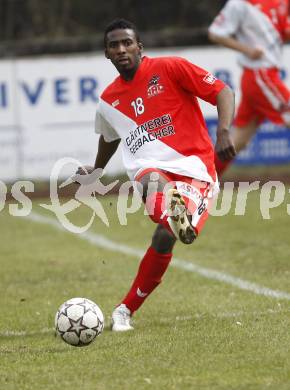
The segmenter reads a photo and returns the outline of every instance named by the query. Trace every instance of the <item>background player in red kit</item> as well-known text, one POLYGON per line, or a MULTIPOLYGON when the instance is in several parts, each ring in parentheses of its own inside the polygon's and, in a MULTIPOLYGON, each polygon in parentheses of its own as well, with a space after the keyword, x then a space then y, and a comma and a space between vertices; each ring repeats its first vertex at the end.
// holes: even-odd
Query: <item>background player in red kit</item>
MULTIPOLYGON (((290 91, 281 80, 279 69, 281 65, 281 58, 283 41, 290 39, 289 9, 289 0, 229 0, 209 28, 209 37, 212 41, 240 52, 239 62, 243 69, 241 84, 241 101, 234 122, 233 140, 237 153, 245 148, 261 123, 266 119, 278 124, 283 124, 290 128, 290 91)), ((223 161, 216 155, 216 168, 219 175, 228 167, 229 161, 223 161)))
POLYGON ((96 131, 100 133, 99 147, 94 167, 79 167, 78 174, 92 173, 96 168, 104 168, 121 141, 124 164, 130 178, 142 185, 142 196, 151 219, 158 224, 153 236, 151 245, 141 261, 138 272, 129 291, 118 307, 112 313, 112 330, 117 331, 124 331, 132 329, 130 322, 131 316, 158 285, 172 258, 172 250, 177 238, 186 244, 192 243, 200 231, 207 217, 207 204, 218 186, 214 163, 214 151, 197 100, 197 96, 218 107, 218 120, 216 151, 223 159, 234 158, 235 152, 229 133, 234 109, 234 98, 231 89, 204 70, 181 58, 171 57, 153 59, 141 56, 143 47, 133 23, 120 19, 109 25, 105 32, 105 55, 113 64, 120 74, 105 90, 101 96, 96 118, 96 131))

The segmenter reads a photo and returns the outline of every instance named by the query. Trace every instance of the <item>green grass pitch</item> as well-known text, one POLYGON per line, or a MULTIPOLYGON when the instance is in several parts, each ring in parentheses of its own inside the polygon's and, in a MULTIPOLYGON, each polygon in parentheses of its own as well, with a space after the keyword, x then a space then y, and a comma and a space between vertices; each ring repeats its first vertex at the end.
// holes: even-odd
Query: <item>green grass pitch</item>
MULTIPOLYGON (((106 389, 241 389, 245 390, 260 389, 285 390, 290 388, 290 300, 267 297, 175 267, 170 267, 161 285, 134 317, 134 332, 113 335, 109 328, 111 311, 126 292, 138 266, 138 258, 94 245, 74 234, 59 230, 53 226, 33 222, 27 218, 10 216, 7 204, 0 214, 1 245, 0 252, 1 283, 0 288, 0 389, 106 389), (98 303, 106 317, 106 329, 90 346, 82 348, 71 347, 54 336, 53 325, 55 313, 59 305, 68 299, 77 296, 86 297, 98 303)), ((286 205, 290 204, 289 189, 285 201, 270 212, 271 220, 263 220, 260 212, 258 191, 249 195, 245 216, 235 216, 233 206, 230 214, 223 217, 211 217, 197 241, 191 246, 176 245, 175 256, 208 269, 213 269, 270 289, 290 293, 290 257, 289 218, 286 205)), ((96 219, 89 232, 103 235, 115 243, 145 250, 149 244, 154 225, 142 211, 128 216, 128 226, 122 226, 118 223, 115 197, 107 197, 102 200, 110 222, 109 228, 96 219)), ((71 216, 75 222, 85 224, 92 213, 84 205, 71 216)), ((49 212, 39 207, 39 203, 48 203, 47 198, 34 202, 33 212, 42 214, 56 222, 56 218, 49 212)))

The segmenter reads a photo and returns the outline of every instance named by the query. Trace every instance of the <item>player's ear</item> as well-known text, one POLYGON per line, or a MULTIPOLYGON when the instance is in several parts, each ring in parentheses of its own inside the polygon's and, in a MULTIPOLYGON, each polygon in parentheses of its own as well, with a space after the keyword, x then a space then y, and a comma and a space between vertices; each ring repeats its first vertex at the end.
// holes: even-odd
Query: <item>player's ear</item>
POLYGON ((104 53, 106 58, 109 59, 107 48, 105 48, 104 53))
POLYGON ((138 46, 141 53, 142 52, 144 48, 143 44, 140 42, 138 42, 138 46))

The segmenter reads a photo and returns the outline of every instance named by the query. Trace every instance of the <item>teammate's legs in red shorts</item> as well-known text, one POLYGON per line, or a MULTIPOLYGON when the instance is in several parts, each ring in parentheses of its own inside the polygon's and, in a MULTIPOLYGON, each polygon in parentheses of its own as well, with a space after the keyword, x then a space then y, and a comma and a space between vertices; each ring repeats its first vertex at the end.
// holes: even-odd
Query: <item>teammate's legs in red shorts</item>
MULTIPOLYGON (((278 68, 270 68, 268 69, 245 69, 242 76, 241 83, 241 88, 242 96, 234 122, 233 135, 233 140, 237 153, 244 149, 248 144, 262 122, 267 119, 274 123, 290 127, 290 92, 286 85, 282 82, 278 68)), ((215 155, 215 162, 218 175, 221 175, 232 161, 222 161, 215 155)))

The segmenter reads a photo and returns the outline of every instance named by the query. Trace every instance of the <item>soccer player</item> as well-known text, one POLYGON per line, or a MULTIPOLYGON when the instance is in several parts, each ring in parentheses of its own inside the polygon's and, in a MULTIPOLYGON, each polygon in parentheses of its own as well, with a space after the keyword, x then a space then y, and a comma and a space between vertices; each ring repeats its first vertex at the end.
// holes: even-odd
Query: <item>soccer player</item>
MULTIPOLYGON (((281 81, 279 70, 281 63, 282 46, 284 41, 290 39, 289 8, 289 0, 228 0, 209 28, 209 40, 240 52, 239 63, 243 68, 243 72, 241 80, 241 99, 234 122, 233 135, 233 140, 237 153, 246 147, 261 123, 266 119, 278 124, 283 124, 290 128, 290 92, 286 85, 281 81)), ((220 176, 227 167, 230 161, 221 160, 217 154, 215 160, 217 172, 220 176)))
POLYGON ((143 46, 135 26, 126 20, 120 19, 111 23, 104 32, 105 55, 117 69, 120 75, 105 89, 100 98, 96 119, 96 131, 100 133, 99 146, 94 167, 79 167, 77 174, 91 173, 98 168, 104 168, 121 141, 124 163, 129 177, 137 183, 150 217, 158 225, 153 235, 152 242, 140 263, 139 269, 131 287, 119 306, 112 313, 112 331, 125 331, 133 329, 130 323, 131 317, 153 290, 159 285, 172 257, 172 250, 177 239, 186 244, 192 243, 199 233, 208 215, 207 208, 208 203, 218 185, 214 162, 214 152, 198 102, 197 97, 217 106, 218 120, 216 151, 224 159, 234 157, 235 151, 229 133, 234 110, 234 96, 231 89, 208 72, 182 58, 174 57, 154 58, 142 57, 143 46))

